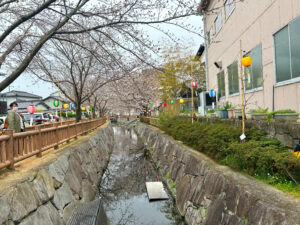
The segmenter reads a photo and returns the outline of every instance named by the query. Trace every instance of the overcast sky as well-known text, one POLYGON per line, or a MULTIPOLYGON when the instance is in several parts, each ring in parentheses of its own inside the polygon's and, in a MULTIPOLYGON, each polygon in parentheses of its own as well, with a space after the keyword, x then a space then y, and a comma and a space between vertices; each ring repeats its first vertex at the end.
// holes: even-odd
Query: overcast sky
MULTIPOLYGON (((16 90, 25 91, 34 94, 39 95, 45 98, 57 90, 54 86, 50 84, 37 79, 34 75, 26 74, 24 73, 10 85, 10 91, 11 90, 16 90)), ((180 39, 179 43, 181 43, 184 47, 188 43, 195 43, 195 46, 190 46, 191 50, 196 53, 201 43, 205 41, 199 36, 194 34, 174 26, 170 25, 163 25, 162 27, 169 30, 171 32, 178 38, 180 39)), ((190 24, 196 27, 194 31, 200 33, 202 28, 202 20, 200 16, 191 16, 193 17, 185 18, 185 22, 190 24)), ((158 42, 163 45, 166 39, 165 35, 158 31, 149 29, 148 32, 150 37, 153 41, 158 42)), ((8 92, 9 88, 7 88, 2 92, 8 92)), ((0 77, 1 81, 3 78, 0 77)))

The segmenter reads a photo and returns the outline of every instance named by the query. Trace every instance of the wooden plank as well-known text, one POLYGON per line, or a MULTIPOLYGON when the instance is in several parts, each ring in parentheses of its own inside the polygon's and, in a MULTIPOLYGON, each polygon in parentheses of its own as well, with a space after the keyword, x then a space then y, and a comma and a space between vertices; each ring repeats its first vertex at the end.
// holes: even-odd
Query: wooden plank
POLYGON ((1 144, 1 161, 3 164, 6 160, 6 141, 2 141, 1 144))

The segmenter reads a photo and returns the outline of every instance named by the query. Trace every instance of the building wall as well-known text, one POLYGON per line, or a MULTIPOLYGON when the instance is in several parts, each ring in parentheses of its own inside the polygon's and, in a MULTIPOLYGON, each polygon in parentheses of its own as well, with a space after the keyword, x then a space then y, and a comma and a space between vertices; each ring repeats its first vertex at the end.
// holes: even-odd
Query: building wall
MULTIPOLYGON (((56 108, 53 104, 54 98, 50 98, 46 100, 45 99, 44 103, 49 106, 51 110, 60 110, 60 107, 63 107, 60 105, 57 107, 56 108)), ((60 102, 60 104, 66 104, 64 102, 60 102)))
POLYGON ((36 106, 36 111, 41 112, 45 112, 49 110, 44 106, 45 105, 39 104, 37 105, 36 106))
MULTIPOLYGON (((226 21, 224 4, 225 0, 212 0, 208 8, 208 12, 204 19, 207 33, 213 25, 219 11, 222 10, 222 27, 219 33, 215 36, 211 45, 207 45, 208 88, 217 90, 217 73, 221 71, 213 63, 221 60, 225 75, 225 83, 226 97, 219 100, 221 105, 228 101, 234 105, 240 107, 241 103, 241 97, 240 93, 233 97, 229 97, 227 67, 236 60, 240 62, 240 40, 242 40, 242 49, 245 54, 261 43, 262 51, 262 62, 263 84, 262 89, 246 94, 247 109, 260 107, 272 109, 273 95, 273 85, 275 85, 274 92, 274 110, 285 109, 292 109, 300 112, 300 81, 285 85, 276 85, 275 77, 274 52, 274 44, 273 35, 289 23, 300 15, 300 0, 247 0, 236 2, 234 11, 226 21), (209 11, 214 8, 216 10, 209 11)), ((241 87, 241 81, 239 81, 239 87, 241 87)))

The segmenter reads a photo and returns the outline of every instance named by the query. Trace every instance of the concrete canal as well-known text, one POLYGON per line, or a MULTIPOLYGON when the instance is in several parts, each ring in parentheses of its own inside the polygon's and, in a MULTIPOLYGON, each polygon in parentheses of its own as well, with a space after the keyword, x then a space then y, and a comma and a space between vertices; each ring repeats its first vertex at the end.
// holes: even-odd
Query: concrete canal
POLYGON ((166 225, 170 224, 179 225, 185 225, 184 219, 179 214, 176 208, 174 199, 169 193, 169 200, 161 201, 153 201, 149 202, 145 186, 145 182, 152 181, 159 181, 160 178, 152 164, 146 156, 143 143, 138 139, 134 131, 120 126, 113 126, 115 142, 113 151, 111 155, 109 164, 101 182, 98 195, 100 195, 108 218, 111 225, 128 225, 132 224, 145 225, 166 225))

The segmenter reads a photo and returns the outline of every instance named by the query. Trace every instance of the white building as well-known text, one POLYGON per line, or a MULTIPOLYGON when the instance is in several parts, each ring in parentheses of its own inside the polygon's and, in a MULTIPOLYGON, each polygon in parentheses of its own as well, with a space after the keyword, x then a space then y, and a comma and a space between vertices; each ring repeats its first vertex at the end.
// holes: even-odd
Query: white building
POLYGON ((240 54, 240 43, 242 43, 242 55, 247 55, 252 57, 252 66, 244 70, 244 83, 246 94, 247 110, 258 107, 267 108, 271 111, 286 109, 290 109, 300 112, 300 0, 245 0, 241 1, 227 0, 202 0, 200 6, 199 10, 203 16, 206 41, 207 90, 217 90, 220 104, 223 105, 227 102, 231 102, 235 106, 239 108, 241 103, 240 54))

